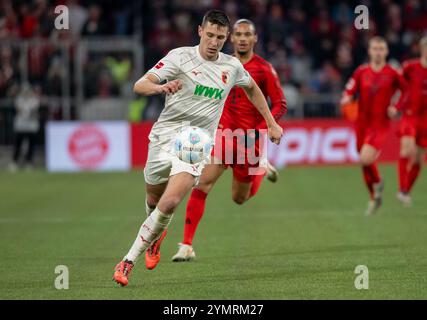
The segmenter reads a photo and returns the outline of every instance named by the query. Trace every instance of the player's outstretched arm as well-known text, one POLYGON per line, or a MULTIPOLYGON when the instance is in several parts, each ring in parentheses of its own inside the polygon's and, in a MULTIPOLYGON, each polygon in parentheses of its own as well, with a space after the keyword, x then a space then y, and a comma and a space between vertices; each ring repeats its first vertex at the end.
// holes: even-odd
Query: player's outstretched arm
POLYGON ((283 134, 283 130, 280 126, 275 120, 271 113, 266 100, 261 90, 255 82, 251 78, 249 86, 243 88, 248 98, 261 114, 265 120, 268 128, 268 133, 270 140, 276 144, 279 144, 283 134))
POLYGON ((164 84, 159 84, 159 80, 156 75, 150 74, 146 74, 137 81, 134 86, 134 92, 140 95, 147 96, 166 93, 167 95, 176 93, 178 91, 182 88, 182 84, 179 79, 174 80, 167 82, 164 84))

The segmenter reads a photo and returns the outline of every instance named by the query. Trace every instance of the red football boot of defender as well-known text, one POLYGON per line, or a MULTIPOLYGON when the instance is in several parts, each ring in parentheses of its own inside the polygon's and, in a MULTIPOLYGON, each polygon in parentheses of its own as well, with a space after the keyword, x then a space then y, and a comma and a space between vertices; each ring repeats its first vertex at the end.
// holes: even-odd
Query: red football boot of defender
POLYGON ((113 280, 119 284, 125 287, 128 283, 128 277, 129 277, 133 267, 134 266, 132 262, 125 260, 127 261, 122 261, 118 264, 116 265, 115 270, 113 277, 113 280))
POLYGON ((146 256, 146 267, 148 270, 152 270, 156 267, 160 260, 160 246, 167 233, 167 229, 165 230, 164 230, 160 238, 153 243, 150 248, 147 248, 145 258, 146 256))

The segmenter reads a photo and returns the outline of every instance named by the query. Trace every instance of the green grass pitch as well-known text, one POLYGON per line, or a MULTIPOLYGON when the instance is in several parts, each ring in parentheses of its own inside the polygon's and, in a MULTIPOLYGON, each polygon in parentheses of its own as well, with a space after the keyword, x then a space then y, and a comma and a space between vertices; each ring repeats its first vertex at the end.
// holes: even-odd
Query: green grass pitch
POLYGON ((291 167, 281 171, 280 181, 275 185, 265 181, 256 197, 240 207, 231 201, 231 175, 228 171, 220 180, 208 198, 207 208, 194 242, 197 261, 189 263, 172 263, 170 259, 182 238, 185 204, 181 204, 176 213, 162 247, 162 260, 154 271, 146 271, 143 256, 135 267, 129 287, 121 288, 111 281, 114 266, 128 250, 144 217, 144 180, 141 172, 119 173, 50 174, 41 172, 11 174, 0 172, 0 299, 427 299, 427 180, 422 173, 413 193, 414 207, 404 210, 395 198, 397 180, 395 166, 384 165, 380 168, 386 180, 384 205, 376 216, 364 217, 367 200, 367 193, 358 167, 291 167), (357 265, 366 265, 369 270, 369 290, 357 290, 354 286, 355 275, 354 270, 357 265), (69 269, 69 290, 57 290, 54 286, 56 265, 66 265, 69 269))

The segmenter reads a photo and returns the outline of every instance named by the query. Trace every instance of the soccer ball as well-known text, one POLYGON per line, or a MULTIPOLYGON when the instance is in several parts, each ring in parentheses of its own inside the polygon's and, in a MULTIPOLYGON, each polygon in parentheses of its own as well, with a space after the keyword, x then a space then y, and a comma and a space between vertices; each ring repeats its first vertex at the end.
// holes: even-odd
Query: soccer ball
POLYGON ((195 164, 200 162, 208 158, 210 154, 212 146, 212 140, 206 130, 194 126, 183 128, 178 134, 175 140, 174 147, 175 153, 179 159, 183 161, 191 164, 195 164))

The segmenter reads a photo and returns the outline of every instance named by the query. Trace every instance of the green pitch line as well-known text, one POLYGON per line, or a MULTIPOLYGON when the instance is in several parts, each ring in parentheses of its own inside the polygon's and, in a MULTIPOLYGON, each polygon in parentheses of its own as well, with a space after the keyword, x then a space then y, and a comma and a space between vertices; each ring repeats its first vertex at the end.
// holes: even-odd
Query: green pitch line
POLYGON ((208 198, 205 216, 196 235, 194 246, 198 261, 178 264, 169 261, 182 237, 185 204, 179 207, 162 247, 162 260, 155 271, 146 271, 143 256, 134 269, 129 287, 121 288, 111 281, 114 266, 128 250, 144 217, 144 183, 142 172, 98 174, 49 174, 41 172, 11 174, 0 171, 0 265, 2 276, 0 280, 0 299, 349 299, 427 299, 427 182, 426 175, 422 173, 413 193, 414 204, 413 208, 405 209, 395 200, 396 184, 396 168, 392 166, 381 166, 386 182, 384 205, 376 216, 364 217, 367 195, 359 167, 289 168, 281 171, 280 181, 274 185, 265 180, 257 196, 242 206, 233 203, 230 196, 231 174, 227 172, 208 198), (354 285, 356 265, 366 265, 369 270, 369 290, 356 290, 354 285), (69 290, 57 290, 54 286, 56 265, 66 265, 69 270, 69 290))

